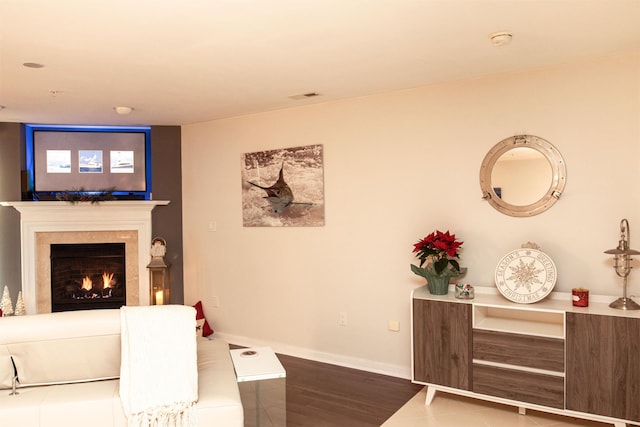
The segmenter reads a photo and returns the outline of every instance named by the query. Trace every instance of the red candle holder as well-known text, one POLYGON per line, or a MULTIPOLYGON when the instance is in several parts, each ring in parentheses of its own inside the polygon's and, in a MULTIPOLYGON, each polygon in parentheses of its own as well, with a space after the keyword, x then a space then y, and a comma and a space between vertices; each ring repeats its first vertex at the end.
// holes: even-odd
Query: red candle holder
POLYGON ((583 307, 587 307, 589 303, 589 290, 582 288, 572 288, 572 300, 573 306, 583 307))

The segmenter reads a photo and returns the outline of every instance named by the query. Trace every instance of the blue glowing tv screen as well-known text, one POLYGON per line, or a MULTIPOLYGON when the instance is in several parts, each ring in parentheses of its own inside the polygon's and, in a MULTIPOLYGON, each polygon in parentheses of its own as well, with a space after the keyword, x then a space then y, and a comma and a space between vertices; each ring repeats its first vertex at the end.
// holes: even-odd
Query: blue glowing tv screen
POLYGON ((84 191, 89 192, 112 191, 115 196, 127 196, 144 199, 150 199, 150 127, 103 127, 26 125, 28 188, 35 198, 45 195, 53 195, 60 192, 84 191))

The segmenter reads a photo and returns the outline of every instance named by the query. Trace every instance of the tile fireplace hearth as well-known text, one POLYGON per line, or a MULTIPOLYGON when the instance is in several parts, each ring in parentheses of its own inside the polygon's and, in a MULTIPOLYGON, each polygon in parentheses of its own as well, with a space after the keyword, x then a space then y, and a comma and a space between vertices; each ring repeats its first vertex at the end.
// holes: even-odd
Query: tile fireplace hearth
POLYGON ((0 206, 11 206, 20 212, 21 220, 22 291, 27 314, 52 312, 51 289, 51 244, 98 243, 125 243, 126 301, 128 305, 149 305, 149 279, 146 268, 150 258, 149 251, 152 238, 152 221, 151 212, 157 205, 167 205, 170 201, 107 201, 96 204, 87 203, 41 202, 0 202, 0 206))

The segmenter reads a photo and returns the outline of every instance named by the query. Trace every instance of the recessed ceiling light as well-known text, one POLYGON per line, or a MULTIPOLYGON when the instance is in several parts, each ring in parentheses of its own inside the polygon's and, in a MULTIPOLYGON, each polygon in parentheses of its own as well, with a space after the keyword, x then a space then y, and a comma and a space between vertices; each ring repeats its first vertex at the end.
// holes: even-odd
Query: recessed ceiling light
POLYGON ((494 46, 502 46, 507 45, 511 43, 513 37, 512 33, 502 31, 504 32, 496 32, 489 35, 489 38, 494 46))
POLYGON ((113 107, 117 114, 122 115, 126 115, 130 114, 133 110, 133 108, 132 107, 122 106, 113 107))
POLYGON ((315 97, 320 96, 320 94, 316 92, 308 92, 310 93, 306 93, 297 95, 289 96, 290 99, 297 100, 305 99, 315 97))
POLYGON ((32 62, 26 62, 22 64, 24 67, 37 69, 39 68, 43 68, 44 66, 43 64, 32 62))

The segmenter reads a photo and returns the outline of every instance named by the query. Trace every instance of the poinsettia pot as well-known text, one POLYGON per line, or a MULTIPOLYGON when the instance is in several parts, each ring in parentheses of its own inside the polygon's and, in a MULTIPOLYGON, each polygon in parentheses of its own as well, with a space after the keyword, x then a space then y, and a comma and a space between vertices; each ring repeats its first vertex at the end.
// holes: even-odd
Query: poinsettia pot
POLYGON ((425 278, 429 289, 430 293, 436 295, 444 295, 448 293, 449 282, 452 277, 455 277, 466 273, 467 268, 461 268, 460 271, 447 267, 443 269, 440 273, 437 273, 434 264, 427 264, 424 268, 416 266, 412 264, 411 269, 415 274, 425 278))
POLYGON ((425 277, 427 281, 428 288, 431 294, 438 295, 446 295, 448 292, 450 279, 458 275, 459 273, 450 269, 446 268, 439 274, 429 268, 424 269, 425 277))

